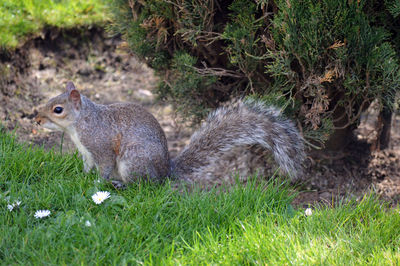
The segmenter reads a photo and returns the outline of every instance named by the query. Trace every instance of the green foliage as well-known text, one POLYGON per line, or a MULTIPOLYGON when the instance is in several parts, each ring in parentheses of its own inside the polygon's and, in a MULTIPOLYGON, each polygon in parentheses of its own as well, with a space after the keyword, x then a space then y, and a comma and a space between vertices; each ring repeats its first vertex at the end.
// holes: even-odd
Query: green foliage
POLYGON ((177 52, 171 61, 171 71, 169 75, 171 75, 170 80, 161 83, 159 89, 160 97, 163 98, 172 97, 173 101, 181 113, 188 115, 187 110, 191 110, 192 114, 196 114, 196 117, 204 117, 208 110, 203 106, 207 106, 205 103, 201 104, 206 98, 211 86, 215 83, 216 79, 215 77, 205 77, 196 72, 194 66, 196 62, 196 59, 185 52, 177 52), (186 97, 191 94, 190 98, 186 97))
MULTIPOLYGON (((269 50, 268 56, 272 60, 272 64, 266 65, 267 72, 276 77, 274 87, 281 91, 287 91, 301 99, 304 103, 300 109, 300 115, 304 117, 305 131, 319 130, 323 127, 328 127, 329 123, 332 129, 350 126, 356 123, 360 114, 375 98, 380 100, 381 104, 391 106, 396 93, 399 88, 400 75, 398 62, 395 51, 388 41, 388 32, 382 27, 371 27, 367 14, 362 11, 366 1, 310 1, 297 2, 280 1, 277 6, 281 11, 274 17, 272 34, 275 47, 269 50), (340 122, 331 123, 335 120, 341 120, 340 122)), ((320 137, 319 142, 323 143, 324 139, 320 137)))
MULTIPOLYGON (((139 58, 145 61, 160 74, 163 78, 159 87, 159 96, 163 99, 169 99, 185 115, 195 115, 197 119, 204 117, 210 107, 216 107, 221 97, 227 96, 226 92, 215 90, 222 85, 213 73, 199 72, 198 63, 198 58, 187 52, 188 45, 201 49, 203 45, 199 43, 199 34, 207 34, 212 31, 211 21, 202 21, 206 17, 212 18, 211 7, 214 1, 192 1, 182 2, 179 10, 175 10, 170 2, 164 1, 154 1, 142 2, 117 0, 111 6, 114 22, 111 28, 115 31, 123 33, 131 48, 139 58), (172 35, 176 35, 178 40, 170 40, 172 35), (174 28, 175 34, 170 28, 174 28)), ((214 51, 203 51, 203 56, 210 56, 209 52, 215 57, 219 56, 214 51)))
POLYGON ((321 206, 314 209, 311 216, 304 216, 304 210, 294 210, 290 204, 294 196, 286 185, 276 180, 268 182, 254 180, 243 186, 239 185, 227 189, 206 191, 195 190, 190 192, 173 190, 170 183, 159 184, 142 182, 133 184, 123 191, 117 191, 104 181, 98 182, 99 176, 95 173, 84 174, 82 163, 76 155, 61 155, 54 150, 46 153, 43 149, 17 143, 13 137, 0 130, 0 257, 3 264, 71 264, 75 265, 98 264, 130 264, 181 265, 222 264, 230 265, 245 264, 317 264, 347 265, 380 264, 397 265, 400 261, 400 221, 399 208, 391 209, 374 197, 368 196, 361 200, 340 204, 335 208, 321 206), (92 201, 91 196, 98 191, 110 191, 111 197, 98 206, 92 201), (42 219, 34 218, 35 210, 46 209, 51 211, 50 216, 42 219), (20 207, 9 211, 7 205, 17 200, 21 201, 20 207), (88 220, 92 226, 86 226, 88 220))
POLYGON ((12 49, 23 43, 24 38, 30 35, 36 35, 40 34, 43 27, 52 26, 59 28, 69 28, 79 26, 98 24, 103 24, 108 18, 106 11, 106 0, 90 0, 86 1, 72 0, 0 0, 0 48, 5 49, 12 49))
POLYGON ((395 18, 397 18, 400 14, 400 3, 398 1, 392 0, 386 0, 385 3, 386 6, 391 15, 395 18))
POLYGON ((283 108, 291 108, 292 117, 298 120, 304 134, 311 143, 322 145, 332 132, 341 128, 353 127, 357 124, 361 112, 366 109, 372 100, 377 98, 382 105, 393 106, 394 96, 399 89, 400 73, 397 59, 400 46, 397 17, 399 12, 397 1, 388 0, 383 3, 372 0, 356 1, 338 0, 315 0, 297 1, 277 0, 191 1, 169 1, 165 0, 137 1, 118 0, 111 5, 114 19, 114 30, 124 34, 134 52, 156 70, 161 77, 160 95, 170 100, 186 115, 203 116, 209 108, 214 108, 219 102, 243 95, 276 96, 285 101, 277 100, 283 108))

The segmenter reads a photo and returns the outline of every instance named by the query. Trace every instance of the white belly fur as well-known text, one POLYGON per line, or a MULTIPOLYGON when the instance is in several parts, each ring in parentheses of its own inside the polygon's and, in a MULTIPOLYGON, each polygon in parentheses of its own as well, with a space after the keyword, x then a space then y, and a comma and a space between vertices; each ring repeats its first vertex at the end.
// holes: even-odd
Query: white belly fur
POLYGON ((88 170, 89 170, 95 165, 92 154, 88 151, 86 147, 84 147, 79 139, 78 135, 76 131, 77 130, 73 130, 69 132, 71 134, 69 134, 73 142, 77 148, 79 152, 82 156, 82 158, 84 162, 89 168, 88 170))

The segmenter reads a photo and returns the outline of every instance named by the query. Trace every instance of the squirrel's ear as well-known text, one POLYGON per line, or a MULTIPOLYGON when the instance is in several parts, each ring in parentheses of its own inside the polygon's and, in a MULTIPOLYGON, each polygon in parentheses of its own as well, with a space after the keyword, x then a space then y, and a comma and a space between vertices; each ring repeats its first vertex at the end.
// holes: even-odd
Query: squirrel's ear
POLYGON ((74 104, 75 108, 79 109, 79 108, 81 104, 81 100, 80 93, 75 89, 74 89, 70 91, 69 96, 69 100, 74 104))
POLYGON ((66 92, 70 93, 72 90, 76 90, 75 85, 72 83, 74 82, 68 81, 66 85, 66 92))

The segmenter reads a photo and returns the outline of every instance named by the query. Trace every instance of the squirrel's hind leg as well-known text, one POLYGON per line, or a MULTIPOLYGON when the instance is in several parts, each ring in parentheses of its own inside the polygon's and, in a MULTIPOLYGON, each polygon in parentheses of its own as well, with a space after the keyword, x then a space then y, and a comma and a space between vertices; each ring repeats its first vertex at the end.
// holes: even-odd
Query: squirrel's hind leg
POLYGON ((121 182, 116 180, 112 180, 111 183, 115 189, 120 190, 126 189, 126 185, 125 184, 121 182))
POLYGON ((114 188, 117 189, 125 189, 126 187, 123 181, 120 180, 120 175, 118 171, 119 170, 115 168, 115 164, 104 164, 100 166, 100 171, 102 178, 103 178, 108 181, 110 181, 114 188))
POLYGON ((153 180, 158 180, 167 175, 168 167, 168 154, 164 156, 161 145, 149 145, 145 146, 137 143, 132 143, 124 146, 116 160, 116 167, 119 177, 118 179, 125 183, 137 180, 143 178, 153 180))
POLYGON ((144 160, 143 158, 130 158, 130 160, 117 160, 117 167, 119 176, 123 183, 126 183, 148 176, 151 178, 155 176, 154 173, 154 167, 152 167, 152 162, 144 160))
POLYGON ((114 164, 103 164, 99 165, 99 168, 101 176, 106 180, 110 180, 112 178, 112 174, 114 170, 114 164))

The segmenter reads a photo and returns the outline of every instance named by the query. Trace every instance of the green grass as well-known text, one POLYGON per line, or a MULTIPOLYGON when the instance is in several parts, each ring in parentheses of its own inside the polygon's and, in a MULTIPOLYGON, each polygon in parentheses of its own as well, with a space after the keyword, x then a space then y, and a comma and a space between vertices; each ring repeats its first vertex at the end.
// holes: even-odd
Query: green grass
POLYGON ((169 183, 161 184, 147 183, 133 184, 125 191, 116 191, 103 181, 99 183, 97 173, 83 174, 81 161, 74 155, 61 155, 57 152, 46 152, 40 149, 17 143, 14 138, 3 132, 0 137, 0 260, 4 265, 15 264, 85 264, 159 264, 176 265, 223 264, 228 265, 265 264, 326 264, 349 265, 353 264, 396 265, 400 264, 400 210, 387 208, 373 196, 365 197, 362 201, 343 204, 337 208, 317 207, 311 216, 304 216, 304 210, 294 210, 290 205, 292 198, 286 185, 276 181, 256 186, 251 182, 245 186, 237 186, 226 192, 214 190, 206 192, 195 191, 188 193, 174 191, 169 183), (111 191, 111 197, 98 206, 91 199, 92 194, 101 190, 111 191), (37 209, 50 209, 51 216, 41 219, 33 218, 37 209), (22 201, 20 208, 10 212, 7 208, 7 202, 22 201), (90 227, 85 226, 85 221, 90 221, 90 227))
POLYGON ((0 48, 5 49, 12 49, 23 43, 24 39, 31 35, 36 35, 40 34, 43 28, 47 26, 57 27, 62 29, 97 24, 104 24, 109 17, 107 11, 106 4, 106 0, 0 0, 0 48))

